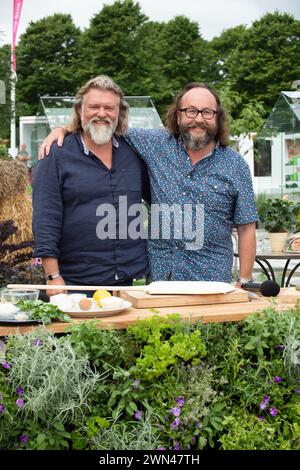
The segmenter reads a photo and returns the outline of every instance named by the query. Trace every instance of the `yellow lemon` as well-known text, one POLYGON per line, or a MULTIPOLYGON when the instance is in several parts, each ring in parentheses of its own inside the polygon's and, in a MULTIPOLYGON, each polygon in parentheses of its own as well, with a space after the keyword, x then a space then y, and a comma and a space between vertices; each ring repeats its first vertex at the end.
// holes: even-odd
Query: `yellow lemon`
POLYGON ((106 290, 97 290, 93 295, 93 299, 99 307, 102 307, 101 300, 102 299, 106 298, 111 296, 110 292, 109 292, 106 290))

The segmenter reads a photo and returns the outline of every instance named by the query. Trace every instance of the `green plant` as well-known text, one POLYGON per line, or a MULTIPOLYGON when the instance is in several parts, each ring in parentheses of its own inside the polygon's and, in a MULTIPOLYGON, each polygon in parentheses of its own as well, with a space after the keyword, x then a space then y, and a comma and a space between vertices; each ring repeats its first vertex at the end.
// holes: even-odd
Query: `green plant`
POLYGON ((0 144, 0 159, 5 160, 7 160, 11 158, 8 153, 8 150, 6 145, 2 144, 0 144))
POLYGON ((205 346, 201 338, 200 330, 193 331, 193 327, 182 322, 179 315, 171 315, 166 318, 155 316, 149 319, 140 321, 135 325, 128 329, 133 336, 142 343, 146 343, 141 351, 141 356, 137 358, 134 373, 136 377, 150 382, 154 379, 167 373, 169 366, 176 364, 183 360, 186 362, 192 360, 195 365, 200 358, 204 357, 206 353, 205 346))
POLYGON ((71 335, 56 338, 42 327, 29 334, 12 336, 6 343, 0 340, 0 449, 11 449, 136 450, 164 449, 173 450, 216 449, 275 450, 279 449, 300 450, 300 386, 299 351, 300 305, 288 311, 278 311, 272 303, 266 311, 248 316, 244 321, 206 324, 184 322, 176 315, 147 319, 125 330, 101 330, 97 321, 84 322, 73 327, 71 335), (163 353, 169 351, 170 359, 163 353), (207 354, 203 360, 204 347, 207 354))
POLYGON ((92 449, 101 450, 156 450, 161 446, 162 442, 161 432, 158 425, 153 424, 158 421, 156 415, 148 413, 138 421, 132 421, 122 422, 114 421, 109 428, 100 428, 97 434, 92 439, 92 449))
POLYGON ((87 356, 82 355, 78 357, 72 347, 69 337, 56 338, 41 327, 39 329, 25 335, 17 334, 9 339, 7 346, 6 359, 11 366, 7 374, 7 383, 12 392, 22 387, 22 399, 25 403, 22 407, 22 417, 30 416, 35 420, 41 419, 49 423, 57 421, 63 422, 73 420, 79 415, 83 414, 88 407, 88 398, 101 376, 89 367, 87 356))
POLYGON ((297 216, 299 212, 299 205, 285 198, 276 198, 274 199, 268 198, 261 202, 258 208, 258 212, 260 221, 264 224, 265 230, 271 233, 284 232, 292 231, 291 230, 296 223, 297 216))
POLYGON ((24 300, 20 300, 17 305, 22 312, 30 312, 30 318, 33 320, 40 320, 44 324, 50 324, 52 320, 58 320, 64 322, 68 322, 72 321, 71 317, 64 313, 56 306, 49 303, 46 303, 40 300, 32 301, 24 300))

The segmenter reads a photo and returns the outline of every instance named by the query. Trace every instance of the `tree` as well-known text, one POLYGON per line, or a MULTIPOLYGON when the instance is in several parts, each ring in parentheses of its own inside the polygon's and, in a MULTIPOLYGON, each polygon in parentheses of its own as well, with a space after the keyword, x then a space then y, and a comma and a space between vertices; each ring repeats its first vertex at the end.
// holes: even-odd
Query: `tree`
POLYGON ((250 28, 246 30, 236 48, 231 52, 226 61, 229 76, 232 83, 232 89, 241 94, 241 107, 236 110, 239 114, 242 108, 251 100, 260 102, 264 104, 266 111, 270 111, 280 91, 291 89, 292 82, 300 77, 300 21, 294 19, 292 15, 275 12, 274 14, 268 13, 259 20, 254 22, 250 28))
POLYGON ((222 31, 221 35, 212 39, 209 44, 211 48, 214 52, 217 57, 218 80, 222 82, 228 78, 229 72, 227 60, 230 55, 239 44, 243 44, 243 40, 246 29, 245 25, 238 25, 238 26, 226 29, 222 31))
POLYGON ((141 11, 139 3, 135 3, 131 0, 125 0, 123 1, 117 1, 112 5, 105 5, 100 12, 93 17, 89 27, 84 34, 82 47, 84 53, 80 76, 82 82, 96 75, 102 74, 106 74, 110 76, 122 87, 126 94, 131 94, 132 87, 137 79, 137 63, 136 58, 138 45, 137 42, 138 33, 147 18, 141 11))
POLYGON ((78 65, 80 29, 75 26, 70 15, 60 14, 54 14, 54 15, 44 18, 36 22, 31 22, 25 33, 21 36, 19 44, 17 48, 17 72, 18 76, 17 89, 17 96, 19 104, 19 113, 28 114, 34 114, 37 108, 40 95, 65 95, 73 95, 77 87, 75 74, 75 70, 78 65))
POLYGON ((168 80, 172 83, 173 93, 176 93, 186 83, 192 81, 205 80, 205 68, 207 64, 205 58, 205 51, 207 47, 207 42, 200 36, 198 23, 190 20, 184 16, 177 16, 165 25, 162 35, 162 51, 164 62, 163 70, 168 80))
POLYGON ((10 67, 11 53, 11 49, 9 45, 5 45, 0 48, 0 74, 1 80, 5 81, 6 91, 6 104, 0 104, 1 115, 0 126, 0 138, 5 139, 9 138, 10 126, 11 109, 10 108, 11 104, 10 99, 10 90, 11 76, 10 67))
POLYGON ((143 24, 138 33, 136 44, 137 44, 136 55, 136 74, 135 79, 131 86, 131 93, 134 95, 148 95, 152 97, 159 111, 163 116, 164 108, 163 103, 169 99, 171 95, 170 84, 167 77, 163 72, 164 62, 162 47, 162 36, 164 27, 164 23, 152 22, 150 21, 143 24))

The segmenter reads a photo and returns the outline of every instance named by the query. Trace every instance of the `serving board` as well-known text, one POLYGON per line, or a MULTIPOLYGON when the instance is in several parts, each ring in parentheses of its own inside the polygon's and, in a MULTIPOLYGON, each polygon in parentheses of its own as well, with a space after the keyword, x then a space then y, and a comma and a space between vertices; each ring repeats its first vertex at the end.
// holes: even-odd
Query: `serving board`
POLYGON ((163 294, 151 295, 145 292, 139 291, 120 291, 118 295, 132 303, 135 308, 141 308, 182 306, 197 305, 231 303, 248 302, 248 293, 244 290, 240 289, 236 289, 231 292, 215 294, 199 294, 188 295, 184 294, 178 295, 173 294, 171 295, 163 294))

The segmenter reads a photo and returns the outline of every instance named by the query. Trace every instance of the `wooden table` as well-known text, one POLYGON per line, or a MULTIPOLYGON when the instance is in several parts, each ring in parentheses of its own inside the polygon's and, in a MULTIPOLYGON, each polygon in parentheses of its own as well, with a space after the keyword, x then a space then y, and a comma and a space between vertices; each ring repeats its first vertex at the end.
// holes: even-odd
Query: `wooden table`
MULTIPOLYGON (((247 302, 235 303, 177 307, 166 307, 154 309, 144 308, 143 309, 131 308, 117 315, 108 317, 104 317, 98 322, 99 328, 106 329, 124 329, 138 320, 148 318, 154 315, 164 316, 176 313, 180 314, 183 319, 194 322, 198 320, 204 323, 235 321, 241 320, 250 314, 262 310, 270 305, 275 299, 262 298, 259 300, 255 300, 247 302)), ((275 302, 281 310, 289 309, 300 300, 300 292, 293 288, 286 288, 281 290, 280 294, 276 298, 275 302)), ((18 326, 10 325, 0 325, 0 336, 14 335, 17 331, 24 333, 36 328, 37 325, 18 326)), ((46 326, 47 330, 57 333, 64 333, 72 324, 72 323, 54 322, 46 326)), ((90 320, 84 319, 73 319, 73 325, 90 320)))
MULTIPOLYGON (((281 287, 289 287, 290 282, 293 276, 297 270, 300 266, 300 253, 292 252, 281 252, 266 251, 262 252, 256 252, 255 262, 259 265, 266 276, 269 280, 276 282, 276 278, 274 270, 271 264, 272 260, 281 260, 286 261, 282 272, 281 281, 281 287), (290 273, 287 272, 289 265, 292 260, 298 260, 297 264, 293 267, 290 273)), ((234 253, 234 256, 238 258, 239 257, 238 253, 234 253)))

